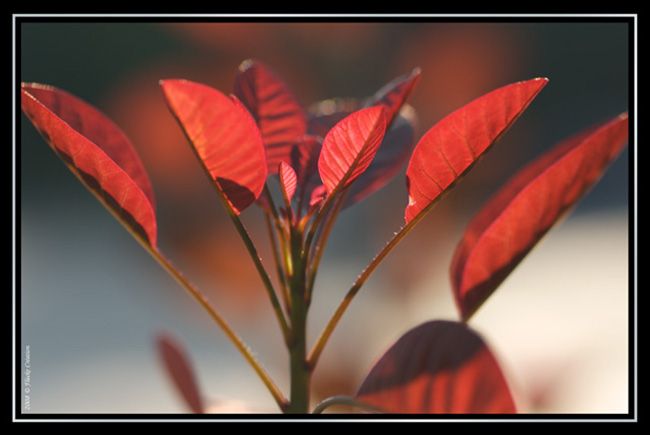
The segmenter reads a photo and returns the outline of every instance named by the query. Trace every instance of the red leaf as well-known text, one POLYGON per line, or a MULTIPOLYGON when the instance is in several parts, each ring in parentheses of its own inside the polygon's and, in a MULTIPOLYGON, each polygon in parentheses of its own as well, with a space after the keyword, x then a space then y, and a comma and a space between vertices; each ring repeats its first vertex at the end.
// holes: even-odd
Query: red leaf
POLYGON ((297 140, 296 144, 292 147, 291 154, 291 160, 292 166, 295 170, 299 180, 304 180, 310 177, 315 171, 322 144, 322 138, 310 135, 306 135, 297 140))
POLYGON ((72 172, 127 225, 155 248, 157 243, 157 228, 153 190, 145 170, 133 146, 121 130, 109 119, 95 108, 66 92, 47 85, 22 83, 21 102, 23 111, 53 149, 66 163, 72 172))
POLYGON ((324 185, 319 185, 313 189, 311 193, 309 205, 312 207, 316 206, 322 202, 325 198, 327 194, 326 190, 324 185))
POLYGON ((396 118, 387 132, 381 145, 374 159, 368 168, 351 187, 346 199, 345 208, 365 199, 388 184, 399 172, 404 166, 413 148, 416 119, 414 110, 409 106, 405 106, 396 118))
POLYGON ((337 189, 346 187, 362 174, 369 166, 376 154, 385 132, 386 127, 385 110, 382 105, 356 111, 335 125, 324 139, 318 165, 320 176, 329 196, 337 189))
POLYGON ((308 132, 313 135, 325 137, 332 127, 346 117, 360 108, 359 100, 351 99, 334 98, 321 101, 310 107, 310 115, 308 123, 308 132))
POLYGON ((198 414, 204 413, 204 405, 202 396, 199 390, 191 363, 187 355, 182 346, 169 336, 165 334, 160 334, 156 340, 156 345, 159 355, 170 378, 178 391, 191 411, 198 414))
MULTIPOLYGON (((415 127, 417 121, 414 109, 407 105, 395 119, 387 131, 376 155, 368 169, 352 185, 346 199, 345 208, 363 200, 389 183, 403 166, 413 148, 415 127)), ((359 105, 358 101, 351 99, 332 99, 319 102, 310 109, 311 115, 309 122, 309 131, 315 134, 325 134, 337 123, 357 109, 359 105)), ((317 186, 311 184, 307 189, 312 190, 317 186)))
POLYGON ((391 413, 464 414, 475 414, 516 413, 516 409, 506 381, 496 360, 480 336, 463 324, 449 321, 431 321, 412 329, 401 337, 377 362, 364 381, 357 395, 361 401, 391 413))
POLYGON ((169 106, 181 125, 206 169, 237 215, 256 200, 260 195, 266 182, 267 172, 266 157, 261 135, 253 119, 236 97, 229 98, 218 91, 205 85, 185 80, 164 80, 161 84, 169 106))
POLYGON ((594 130, 576 136, 560 144, 515 175, 483 208, 471 222, 456 250, 451 268, 451 277, 457 304, 464 319, 469 318, 491 294, 552 226, 600 177, 608 165, 622 150, 628 138, 628 121, 626 113, 594 130))
POLYGON ((269 173, 276 173, 281 161, 290 161, 291 149, 298 139, 307 132, 307 122, 304 110, 284 83, 265 65, 259 61, 247 60, 240 65, 238 74, 235 81, 234 92, 252 114, 260 129, 266 148, 268 168, 269 173))
POLYGON ((409 201, 405 211, 405 220, 407 224, 423 212, 427 211, 441 194, 451 187, 477 160, 512 124, 547 83, 548 79, 538 78, 508 85, 482 96, 450 114, 433 126, 420 140, 416 146, 407 169, 407 187, 409 194, 409 201))
POLYGON ((380 104, 386 106, 386 115, 387 125, 390 126, 414 87, 420 78, 421 72, 420 68, 415 68, 411 73, 400 76, 385 85, 370 98, 365 101, 364 107, 368 107, 380 104))
POLYGON ((285 200, 287 203, 289 206, 293 197, 295 193, 297 185, 297 178, 296 173, 291 166, 284 162, 280 162, 279 172, 280 182, 285 200))

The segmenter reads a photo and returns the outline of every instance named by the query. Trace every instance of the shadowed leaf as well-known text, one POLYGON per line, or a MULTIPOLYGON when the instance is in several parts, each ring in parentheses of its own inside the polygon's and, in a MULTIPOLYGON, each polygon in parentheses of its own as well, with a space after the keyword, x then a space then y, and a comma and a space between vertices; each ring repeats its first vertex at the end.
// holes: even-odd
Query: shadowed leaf
POLYGON ((360 387, 357 397, 360 401, 377 407, 389 413, 460 414, 504 414, 515 413, 516 409, 509 389, 498 363, 480 336, 463 324, 449 321, 431 321, 412 329, 401 337, 381 358, 374 366, 360 387))
POLYGON ((291 149, 299 138, 307 132, 307 121, 305 111, 285 84, 265 65, 259 61, 247 60, 241 64, 235 80, 234 93, 248 109, 253 116, 261 132, 266 148, 267 161, 269 173, 276 173, 280 162, 284 161, 289 162, 291 149))
POLYGON ((437 198, 454 184, 513 123, 547 83, 548 79, 539 78, 507 85, 484 95, 448 115, 431 128, 420 140, 416 146, 406 171, 409 200, 405 212, 405 220, 407 224, 422 213, 427 211, 437 198))
POLYGON ((267 173, 266 155, 260 133, 253 119, 236 97, 229 98, 218 91, 205 85, 185 80, 164 80, 161 84, 169 106, 181 125, 203 165, 231 207, 235 214, 239 214, 260 196, 266 181, 267 173))
POLYGON ((157 226, 153 190, 145 170, 133 146, 121 130, 109 119, 95 108, 66 92, 47 85, 22 83, 21 96, 22 110, 57 154, 64 160, 72 172, 113 211, 121 221, 156 249, 157 243, 157 226))
POLYGON ((293 146, 291 152, 291 165, 294 169, 300 183, 308 182, 316 172, 317 164, 322 144, 322 138, 310 135, 305 135, 297 141, 296 145, 293 146))
POLYGON ((560 144, 516 174, 482 209, 471 222, 456 250, 451 267, 451 276, 456 302, 464 319, 469 318, 482 304, 553 225, 599 179, 609 163, 621 152, 628 139, 628 117, 624 114, 598 128, 580 134, 560 144))
POLYGON ((386 122, 384 113, 385 109, 381 106, 375 106, 370 108, 362 109, 348 116, 334 126, 324 139, 318 164, 320 176, 329 196, 337 189, 346 187, 362 174, 370 165, 385 134, 386 122))
POLYGON ((156 339, 156 345, 159 356, 163 363, 168 375, 188 407, 193 413, 202 414, 205 409, 202 396, 197 385, 193 368, 187 354, 180 344, 176 342, 173 338, 165 334, 159 334, 156 339))
POLYGON ((386 122, 389 128, 414 87, 420 78, 421 72, 420 68, 415 68, 412 72, 396 78, 384 86, 364 102, 363 107, 368 107, 380 104, 386 106, 386 122))
POLYGON ((294 169, 296 173, 298 186, 299 204, 302 204, 307 196, 316 186, 320 184, 320 180, 317 174, 317 165, 322 145, 322 138, 318 136, 305 135, 291 148, 291 165, 294 169))

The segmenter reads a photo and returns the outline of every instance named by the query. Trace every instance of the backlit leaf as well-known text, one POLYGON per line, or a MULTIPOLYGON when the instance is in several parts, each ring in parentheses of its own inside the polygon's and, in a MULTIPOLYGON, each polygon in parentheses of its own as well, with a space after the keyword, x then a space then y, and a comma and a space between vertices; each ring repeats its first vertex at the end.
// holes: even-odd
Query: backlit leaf
POLYGON ((297 185, 297 178, 296 173, 290 165, 284 162, 280 162, 279 174, 280 182, 284 198, 288 205, 290 204, 293 197, 295 193, 297 185))
POLYGON ((416 146, 407 169, 407 185, 409 200, 405 212, 405 220, 407 224, 432 206, 437 198, 454 184, 513 123, 547 83, 548 79, 539 78, 507 85, 482 96, 448 115, 432 127, 420 140, 416 146))
POLYGON ((621 152, 628 139, 628 117, 624 114, 594 130, 580 134, 560 144, 516 174, 482 209, 471 222, 456 250, 451 268, 451 277, 457 304, 464 319, 469 318, 492 293, 553 225, 599 179, 609 163, 621 152))
POLYGON ((416 118, 414 110, 408 105, 403 107, 401 112, 395 119, 386 134, 373 161, 366 171, 358 178, 350 188, 344 207, 350 206, 365 199, 385 186, 402 170, 415 144, 415 132, 416 118))
POLYGON ((95 108, 66 92, 47 85, 23 83, 21 93, 22 110, 57 154, 63 159, 71 171, 100 199, 105 203, 124 224, 155 248, 157 243, 157 226, 153 190, 145 170, 133 146, 121 130, 109 119, 95 108))
POLYGON ((375 106, 354 112, 335 125, 324 139, 318 165, 320 176, 329 196, 337 189, 345 187, 351 183, 365 171, 373 160, 385 133, 386 123, 384 106, 375 106))
POLYGON ((261 135, 252 117, 236 97, 227 97, 217 90, 202 84, 184 80, 164 80, 161 84, 169 106, 181 125, 203 165, 236 214, 240 213, 260 196, 266 181, 267 173, 266 155, 261 135))

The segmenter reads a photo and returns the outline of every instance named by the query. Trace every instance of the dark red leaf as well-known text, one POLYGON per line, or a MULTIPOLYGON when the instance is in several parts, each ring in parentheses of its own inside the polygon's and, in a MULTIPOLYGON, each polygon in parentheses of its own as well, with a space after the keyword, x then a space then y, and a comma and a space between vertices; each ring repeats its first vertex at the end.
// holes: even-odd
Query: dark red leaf
POLYGON ((290 165, 284 162, 280 162, 279 174, 280 182, 284 198, 289 206, 293 197, 295 193, 297 185, 297 178, 296 173, 290 165))
POLYGON ((121 130, 109 119, 95 108, 66 92, 47 85, 22 83, 21 102, 23 111, 53 149, 66 163, 72 172, 127 225, 153 247, 157 247, 157 228, 153 190, 145 170, 133 146, 121 130))
POLYGON ((305 135, 298 140, 291 150, 291 165, 295 170, 298 178, 301 182, 311 177, 315 173, 322 143, 322 138, 310 135, 305 135))
POLYGON ((237 215, 260 196, 266 181, 267 173, 266 155, 261 135, 253 119, 236 97, 229 98, 218 91, 205 85, 185 80, 166 80, 160 82, 168 103, 188 137, 205 168, 237 215))
POLYGON ((415 111, 409 106, 404 106, 401 112, 395 119, 385 136, 374 159, 368 169, 351 185, 344 207, 350 206, 365 199, 388 184, 399 172, 403 167, 412 151, 415 141, 414 137, 416 120, 415 111))
POLYGON ((513 123, 548 82, 544 77, 507 85, 482 96, 450 114, 433 126, 420 140, 416 146, 407 169, 407 187, 409 194, 409 201, 405 211, 405 220, 407 224, 423 212, 427 211, 439 196, 453 185, 477 160, 513 123))
POLYGON ((431 321, 412 329, 401 337, 377 362, 364 381, 357 395, 360 401, 377 407, 389 413, 466 414, 506 414, 515 413, 516 409, 509 389, 500 367, 489 349, 480 336, 462 323, 446 321, 431 321))
POLYGON ((238 74, 235 81, 234 92, 252 114, 260 129, 266 147, 268 168, 268 173, 276 173, 281 161, 290 161, 291 149, 299 138, 307 132, 307 121, 305 112, 288 88, 268 67, 259 61, 247 60, 240 65, 238 74))
POLYGON ((421 72, 420 68, 415 68, 411 73, 400 76, 388 83, 375 93, 375 95, 366 100, 363 106, 368 107, 380 104, 386 106, 386 115, 387 125, 390 126, 414 87, 420 78, 421 72))
POLYGON ((160 334, 156 339, 156 346, 167 373, 178 391, 191 411, 198 414, 204 413, 204 406, 203 399, 198 387, 192 365, 186 353, 180 344, 176 342, 173 338, 165 334, 160 334))
POLYGON ((385 133, 386 123, 384 106, 375 106, 370 108, 363 109, 353 113, 335 125, 324 139, 318 165, 320 176, 329 196, 337 189, 346 187, 362 174, 366 170, 373 160, 385 133))
POLYGON ((471 222, 456 250, 451 268, 451 277, 457 304, 464 319, 469 318, 492 293, 561 216, 598 180, 608 165, 622 150, 628 139, 628 121, 626 113, 594 130, 580 134, 560 144, 515 175, 482 209, 471 222))

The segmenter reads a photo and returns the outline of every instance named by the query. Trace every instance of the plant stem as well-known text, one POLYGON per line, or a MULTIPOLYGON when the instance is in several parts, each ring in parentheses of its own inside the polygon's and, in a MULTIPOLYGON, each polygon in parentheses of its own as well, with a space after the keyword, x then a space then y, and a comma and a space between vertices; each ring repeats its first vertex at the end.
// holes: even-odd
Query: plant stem
POLYGON ((267 272, 262 264, 261 259, 258 254, 256 248, 249 235, 238 216, 234 214, 230 208, 227 208, 230 216, 246 247, 252 259, 268 293, 272 306, 281 328, 285 341, 289 339, 290 334, 290 330, 285 317, 276 293, 267 272))
MULTIPOLYGON (((205 174, 213 187, 241 237, 251 257, 267 291, 269 297, 276 316, 280 325, 285 342, 289 339, 290 331, 285 317, 273 286, 257 252, 256 248, 237 213, 219 184, 213 177, 195 147, 191 146, 193 152, 201 164, 205 174)), ((277 212, 273 203, 266 182, 262 191, 270 201, 270 207, 274 217, 277 221, 277 212)), ((177 119, 189 143, 193 145, 193 142, 187 133, 181 121, 177 119)))
POLYGON ((316 216, 313 221, 307 234, 305 243, 304 244, 303 253, 307 253, 310 252, 313 240, 320 226, 321 222, 326 216, 328 214, 338 195, 344 187, 343 183, 339 183, 335 189, 327 195, 319 210, 316 212, 316 216))
POLYGON ((313 292, 313 289, 320 262, 326 246, 328 239, 337 217, 345 201, 345 198, 348 190, 344 190, 337 200, 337 202, 327 218, 320 235, 317 239, 313 255, 310 259, 310 271, 308 275, 307 290, 307 305, 310 305, 313 292))
POLYGON ((401 228, 376 256, 371 261, 366 267, 348 291, 327 324, 310 352, 308 359, 309 366, 313 370, 329 338, 354 297, 371 274, 392 249, 396 247, 399 243, 428 213, 445 195, 446 191, 429 204, 409 222, 401 228))
MULTIPOLYGON (((276 240, 276 235, 274 229, 274 225, 271 221, 271 217, 269 212, 265 211, 264 214, 266 224, 269 235, 274 261, 276 265, 277 278, 281 288, 281 294, 285 307, 286 312, 290 314, 290 298, 283 262, 280 257, 276 240)), ((282 235, 278 236, 282 238, 282 235)))
POLYGON ((314 368, 327 342, 347 308, 350 304, 355 296, 372 273, 391 250, 406 236, 416 223, 420 220, 424 213, 421 214, 399 230, 377 255, 373 259, 358 277, 346 294, 331 318, 320 335, 310 353, 308 360, 310 367, 314 368))
POLYGON ((280 390, 273 381, 262 365, 254 356, 251 350, 236 333, 228 323, 215 308, 211 305, 206 296, 190 283, 188 279, 155 247, 154 247, 137 232, 108 204, 106 200, 93 189, 88 186, 75 169, 72 173, 79 179, 105 208, 158 263, 169 274, 202 306, 258 375, 273 397, 281 410, 285 410, 288 402, 280 390))
POLYGON ((307 312, 308 308, 306 302, 306 267, 305 258, 302 254, 302 234, 292 228, 290 240, 293 268, 294 272, 290 280, 291 302, 291 326, 292 333, 288 348, 290 357, 290 368, 291 384, 290 399, 286 413, 307 413, 309 408, 311 372, 306 356, 306 336, 307 312))
POLYGON ((273 381, 261 364, 254 356, 251 350, 235 332, 226 321, 209 302, 206 297, 185 278, 180 271, 175 268, 168 259, 155 249, 147 248, 149 252, 157 261, 181 286, 185 288, 196 301, 203 307, 222 330, 228 338, 244 357, 258 375, 274 398, 280 409, 284 409, 287 405, 287 400, 273 381))

